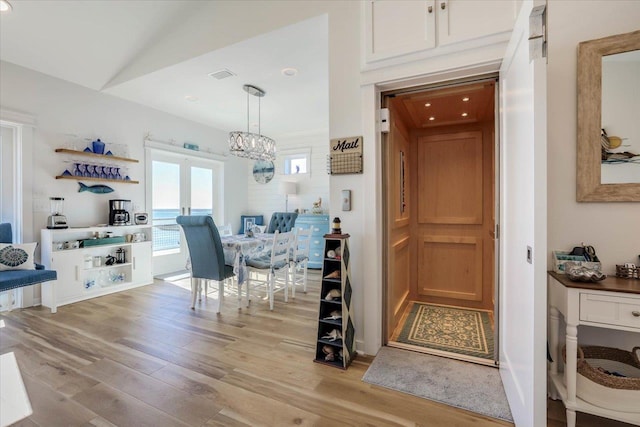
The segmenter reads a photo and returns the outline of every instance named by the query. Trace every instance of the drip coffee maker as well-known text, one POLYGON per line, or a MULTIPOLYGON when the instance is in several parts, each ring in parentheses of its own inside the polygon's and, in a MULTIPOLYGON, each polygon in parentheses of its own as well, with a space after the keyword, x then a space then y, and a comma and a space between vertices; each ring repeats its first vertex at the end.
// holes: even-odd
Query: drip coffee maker
POLYGON ((50 197, 50 214, 47 219, 47 229, 64 229, 68 228, 67 220, 63 213, 64 198, 60 197, 50 197))
POLYGON ((109 225, 117 226, 130 224, 130 213, 129 213, 131 202, 130 200, 120 199, 113 199, 109 201, 109 225))

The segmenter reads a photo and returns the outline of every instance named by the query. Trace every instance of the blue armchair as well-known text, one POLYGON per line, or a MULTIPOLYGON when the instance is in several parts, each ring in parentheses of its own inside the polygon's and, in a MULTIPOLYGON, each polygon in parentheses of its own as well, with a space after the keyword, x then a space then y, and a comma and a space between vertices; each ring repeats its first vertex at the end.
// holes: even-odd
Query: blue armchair
MULTIPOLYGON (((221 301, 224 293, 224 281, 234 276, 233 267, 225 265, 223 247, 218 229, 211 216, 177 216, 176 221, 182 228, 185 236, 191 259, 191 277, 192 297, 191 308, 195 309, 195 301, 201 290, 200 280, 196 280, 194 285, 194 279, 205 279, 205 297, 207 292, 208 280, 213 280, 219 282, 217 312, 220 312, 221 301)), ((240 307, 241 292, 238 288, 238 302, 240 307)))
MULTIPOLYGON (((57 272, 52 270, 46 270, 43 265, 35 264, 36 270, 6 270, 0 271, 0 292, 3 292, 15 289, 45 282, 57 279, 57 272)), ((0 243, 12 243, 12 229, 10 223, 2 223, 0 226, 0 243)), ((51 307, 51 312, 54 313, 58 310, 55 304, 51 307)))
POLYGON ((273 233, 277 230, 283 233, 291 231, 294 227, 298 214, 294 212, 276 212, 272 214, 272 216, 269 225, 267 229, 267 233, 273 233))

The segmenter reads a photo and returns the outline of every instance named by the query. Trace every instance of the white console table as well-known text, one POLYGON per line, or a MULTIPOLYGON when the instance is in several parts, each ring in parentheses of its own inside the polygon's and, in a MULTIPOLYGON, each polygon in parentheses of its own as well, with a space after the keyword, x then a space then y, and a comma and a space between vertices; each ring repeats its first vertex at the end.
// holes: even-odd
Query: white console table
POLYGON ((152 225, 129 225, 125 226, 93 227, 58 229, 41 229, 41 259, 46 268, 57 271, 57 280, 43 283, 42 288, 42 305, 52 308, 153 283, 152 266, 152 225), (73 248, 60 249, 59 244, 66 242, 77 242, 89 239, 96 233, 103 234, 108 232, 112 233, 112 237, 123 237, 124 242, 73 248), (125 262, 108 265, 104 263, 108 255, 114 255, 118 249, 124 251, 125 262), (101 258, 100 266, 85 265, 86 256, 101 258), (140 241, 125 241, 124 236, 135 233, 141 237, 140 241), (112 274, 120 279, 112 282, 106 279, 112 274))
POLYGON ((572 282, 565 275, 549 272, 548 283, 549 321, 550 329, 549 343, 552 360, 549 369, 549 376, 553 387, 552 398, 561 398, 566 408, 567 427, 576 427, 576 411, 587 413, 633 424, 640 425, 640 413, 620 412, 590 404, 576 397, 578 326, 585 325, 640 333, 640 280, 611 277, 597 283, 572 282), (566 324, 566 361, 564 373, 558 372, 558 361, 561 354, 558 347, 560 315, 564 317, 566 324))

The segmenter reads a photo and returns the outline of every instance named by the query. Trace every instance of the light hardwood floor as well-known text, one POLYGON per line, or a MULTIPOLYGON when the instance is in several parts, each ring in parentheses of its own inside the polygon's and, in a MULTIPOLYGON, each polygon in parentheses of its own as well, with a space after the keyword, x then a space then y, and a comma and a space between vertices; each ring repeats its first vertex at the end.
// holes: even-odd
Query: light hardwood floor
MULTIPOLYGON (((235 297, 227 295, 220 315, 215 314, 215 300, 203 301, 194 312, 189 309, 189 291, 168 282, 157 281, 152 285, 61 307, 56 315, 41 307, 0 314, 5 326, 0 329, 0 353, 14 352, 33 408, 33 414, 15 425, 26 426, 279 426, 291 425, 342 426, 346 425, 373 426, 494 426, 510 424, 365 383, 360 380, 373 358, 360 356, 344 371, 312 362, 315 346, 319 282, 319 274, 313 272, 309 293, 296 292, 296 299, 286 304, 277 296, 275 310, 270 312, 266 301, 254 300, 250 308, 237 311, 235 297)), ((550 419, 554 426, 563 425, 550 419)))

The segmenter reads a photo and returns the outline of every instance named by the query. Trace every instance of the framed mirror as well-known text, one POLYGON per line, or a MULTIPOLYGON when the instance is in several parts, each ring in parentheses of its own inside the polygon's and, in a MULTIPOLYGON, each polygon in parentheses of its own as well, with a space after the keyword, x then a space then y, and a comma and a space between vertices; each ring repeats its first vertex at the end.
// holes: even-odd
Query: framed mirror
POLYGON ((577 202, 640 202, 640 126, 638 116, 640 109, 640 31, 633 32, 580 43, 578 47, 577 96, 578 107, 577 121, 577 202))

